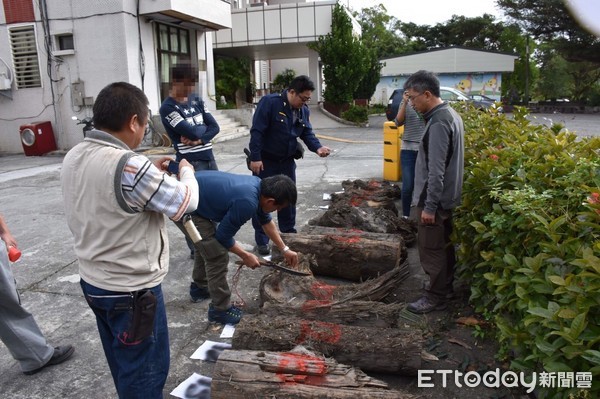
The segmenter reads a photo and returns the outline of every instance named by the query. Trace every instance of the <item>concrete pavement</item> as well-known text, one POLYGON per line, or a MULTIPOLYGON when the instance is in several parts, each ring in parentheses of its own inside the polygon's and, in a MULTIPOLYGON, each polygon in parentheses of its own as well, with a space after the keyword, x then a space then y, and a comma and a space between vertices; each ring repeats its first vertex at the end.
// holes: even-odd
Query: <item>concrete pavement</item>
MULTIPOLYGON (((61 365, 50 367, 33 376, 24 376, 5 346, 0 343, 0 381, 2 398, 108 398, 117 396, 99 340, 94 317, 84 300, 78 282, 77 261, 72 248, 73 240, 65 221, 59 179, 63 154, 29 158, 21 154, 0 156, 0 211, 4 216, 23 253, 21 260, 12 266, 24 306, 32 313, 51 344, 72 343, 76 350, 72 359, 61 365)), ((332 139, 322 139, 322 143, 335 150, 329 158, 320 158, 309 152, 298 163, 298 226, 323 211, 318 207, 327 203, 322 200, 323 193, 339 192, 342 180, 382 178, 382 128, 360 128, 342 125, 328 119, 316 111, 313 120, 316 130, 332 139)), ((170 251, 170 270, 163 285, 170 331, 171 367, 165 390, 165 398, 182 381, 195 372, 209 376, 213 365, 188 358, 206 339, 219 340, 220 329, 206 321, 208 302, 190 303, 188 293, 192 264, 187 247, 179 230, 169 221, 170 251)), ((215 152, 220 171, 248 174, 242 150, 248 143, 248 136, 215 145, 215 152)), ((243 269, 232 299, 239 300, 236 290, 252 312, 257 309, 258 287, 261 276, 268 271, 243 269)), ((253 229, 248 222, 237 235, 237 240, 248 249, 253 248, 253 229)), ((229 274, 230 281, 237 268, 231 263, 229 274)))
MULTIPOLYGON (((73 240, 64 218, 59 178, 63 153, 41 157, 26 157, 22 155, 0 155, 0 208, 23 253, 22 259, 12 266, 24 305, 34 316, 51 344, 71 343, 77 348, 73 358, 64 364, 48 368, 33 376, 24 376, 6 348, 0 343, 0 381, 2 398, 111 398, 116 396, 109 370, 99 341, 94 317, 84 300, 78 283, 77 262, 72 247, 73 240)), ((315 109, 312 119, 316 132, 326 137, 320 141, 335 150, 329 158, 320 158, 309 152, 298 163, 298 227, 322 212, 319 206, 328 204, 322 200, 322 194, 339 191, 343 180, 366 179, 381 179, 383 170, 382 116, 371 117, 370 128, 351 127, 329 120, 315 109)), ((171 367, 164 393, 165 398, 180 383, 194 372, 211 376, 212 364, 190 359, 190 355, 207 339, 219 341, 220 330, 206 321, 208 301, 193 304, 189 300, 188 290, 192 265, 187 247, 179 230, 169 222, 170 250, 170 271, 163 284, 171 339, 171 367)), ((248 174, 242 150, 248 143, 248 136, 216 144, 215 152, 220 171, 248 174)), ((242 270, 232 299, 245 301, 249 312, 257 311, 258 287, 260 279, 268 270, 242 270)), ((565 121, 569 129, 597 135, 599 116, 576 115, 565 121)), ((414 279, 412 288, 417 294, 423 276, 413 250, 408 252, 414 279)), ((237 235, 237 240, 249 250, 253 245, 253 230, 248 222, 237 235)), ((231 263, 229 274, 230 281, 237 268, 231 263)))

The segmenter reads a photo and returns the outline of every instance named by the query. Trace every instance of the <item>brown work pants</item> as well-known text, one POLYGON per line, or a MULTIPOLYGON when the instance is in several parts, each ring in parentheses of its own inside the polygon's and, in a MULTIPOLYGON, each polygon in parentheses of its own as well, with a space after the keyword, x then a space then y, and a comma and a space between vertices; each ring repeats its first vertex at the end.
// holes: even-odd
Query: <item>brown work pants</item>
POLYGON ((421 265, 423 269, 430 278, 429 293, 434 299, 440 300, 445 298, 446 294, 452 291, 452 286, 454 278, 454 273, 456 261, 455 250, 450 238, 453 228, 452 210, 437 209, 434 224, 421 224, 421 217, 422 207, 412 207, 411 219, 418 221, 418 247, 421 265))
MULTIPOLYGON (((229 257, 229 250, 215 239, 216 227, 216 223, 210 220, 201 217, 192 213, 192 219, 202 238, 200 242, 194 244, 195 251, 194 258, 194 266, 192 275, 192 279, 198 287, 207 287, 209 292, 212 304, 216 310, 226 310, 230 307, 231 293, 227 280, 229 257)), ((175 223, 187 238, 190 238, 182 223, 177 222, 175 223)))

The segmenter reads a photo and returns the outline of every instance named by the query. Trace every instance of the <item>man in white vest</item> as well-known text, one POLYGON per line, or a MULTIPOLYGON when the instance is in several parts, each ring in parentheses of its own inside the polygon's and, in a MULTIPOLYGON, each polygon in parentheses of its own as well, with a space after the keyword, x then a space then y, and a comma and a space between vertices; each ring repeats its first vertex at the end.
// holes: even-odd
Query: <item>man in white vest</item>
POLYGON ((79 271, 83 293, 96 318, 99 333, 119 398, 162 398, 170 361, 168 330, 161 284, 169 265, 169 245, 164 215, 177 222, 185 213, 194 211, 198 203, 198 185, 194 176, 194 169, 186 160, 180 160, 178 178, 165 174, 167 157, 153 161, 132 151, 142 142, 149 115, 147 97, 140 89, 128 83, 118 82, 106 86, 98 95, 93 108, 95 130, 90 131, 84 140, 68 152, 63 162, 61 181, 67 223, 74 236, 74 249, 79 261, 79 271))

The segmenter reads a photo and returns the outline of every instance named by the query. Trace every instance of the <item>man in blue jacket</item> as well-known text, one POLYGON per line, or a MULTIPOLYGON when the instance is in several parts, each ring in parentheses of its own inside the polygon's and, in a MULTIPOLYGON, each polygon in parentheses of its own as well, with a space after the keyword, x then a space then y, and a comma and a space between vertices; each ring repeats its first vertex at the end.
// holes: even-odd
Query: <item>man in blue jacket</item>
MULTIPOLYGON (((302 75, 293 79, 288 89, 280 93, 267 95, 260 100, 254 115, 249 146, 250 152, 250 168, 255 176, 263 178, 279 174, 283 174, 296 181, 295 168, 296 170, 295 158, 301 157, 299 138, 304 142, 310 151, 314 152, 321 157, 327 157, 331 152, 330 148, 322 145, 313 132, 309 117, 310 113, 307 103, 311 98, 312 93, 315 89, 314 84, 307 76, 302 75)), ((278 224, 281 232, 290 233, 295 233, 296 208, 293 204, 278 211, 278 224)), ((258 252, 262 255, 269 255, 269 239, 265 234, 258 220, 254 217, 253 224, 258 252)))
MULTIPOLYGON (((242 316, 241 310, 231 304, 231 292, 227 282, 229 252, 237 254, 245 265, 253 269, 260 266, 257 256, 245 250, 233 238, 243 224, 254 217, 258 220, 264 232, 280 250, 288 264, 296 267, 299 255, 286 246, 269 214, 289 206, 294 206, 297 198, 295 183, 285 175, 272 176, 261 180, 255 176, 239 175, 217 171, 203 171, 196 174, 200 195, 197 209, 192 214, 192 219, 203 240, 195 244, 196 254, 193 275, 194 284, 200 289, 194 294, 203 299, 211 299, 208 314, 209 321, 225 324, 237 324, 242 316)), ((182 224, 177 222, 178 227, 188 236, 182 224)))

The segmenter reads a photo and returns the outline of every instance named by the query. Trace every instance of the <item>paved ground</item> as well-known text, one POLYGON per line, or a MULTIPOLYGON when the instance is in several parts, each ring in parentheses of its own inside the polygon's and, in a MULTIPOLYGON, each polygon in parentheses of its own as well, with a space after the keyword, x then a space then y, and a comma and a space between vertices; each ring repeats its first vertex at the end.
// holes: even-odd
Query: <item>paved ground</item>
MULTIPOLYGON (((78 283, 77 262, 72 249, 72 238, 64 219, 59 180, 62 154, 40 157, 26 157, 22 155, 0 155, 0 207, 23 253, 22 259, 13 266, 23 303, 34 315, 49 341, 54 344, 71 343, 77 348, 73 359, 62 365, 49 368, 33 376, 24 376, 4 346, 0 342, 0 398, 107 398, 116 396, 112 381, 100 344, 93 315, 85 303, 78 283)), ((382 179, 382 116, 372 117, 369 129, 341 125, 315 112, 313 123, 318 132, 327 137, 321 142, 335 150, 329 158, 322 159, 311 153, 298 163, 298 188, 299 192, 298 225, 302 225, 322 211, 319 206, 327 204, 322 199, 322 194, 338 191, 344 179, 382 179)), ((218 339, 221 330, 213 328, 206 320, 207 302, 194 304, 189 302, 188 293, 192 262, 181 234, 170 222, 171 270, 163 283, 171 338, 171 370, 165 389, 165 398, 181 382, 194 372, 210 375, 211 365, 188 358, 205 339, 218 339)), ((248 174, 242 152, 248 137, 217 144, 215 151, 220 170, 248 174)), ((265 271, 244 269, 241 274, 238 292, 251 308, 255 308, 260 278, 265 271)), ((600 117, 595 115, 564 116, 568 129, 598 135, 600 117)), ((253 246, 253 229, 247 223, 236 237, 247 249, 253 246)), ((421 278, 420 269, 413 253, 411 267, 417 279, 421 278)), ((236 270, 232 266, 230 278, 236 270)))

